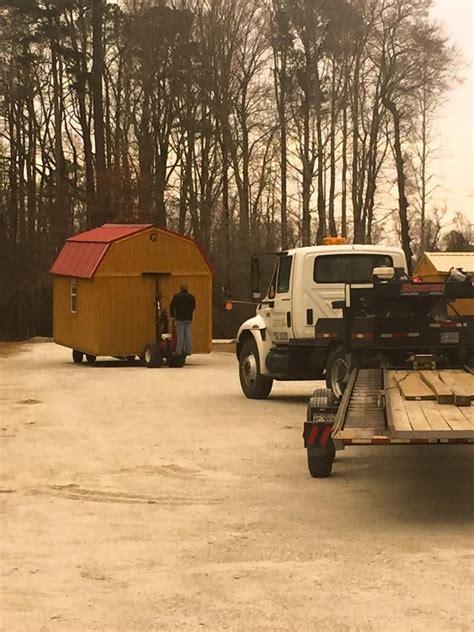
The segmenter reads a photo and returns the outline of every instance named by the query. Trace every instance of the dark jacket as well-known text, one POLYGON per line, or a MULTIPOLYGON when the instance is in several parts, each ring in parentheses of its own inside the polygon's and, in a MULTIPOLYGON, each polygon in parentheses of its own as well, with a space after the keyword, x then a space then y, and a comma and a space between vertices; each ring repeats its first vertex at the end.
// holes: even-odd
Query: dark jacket
POLYGON ((191 321, 196 304, 194 296, 185 290, 182 290, 174 296, 170 304, 170 312, 172 317, 180 321, 191 321))

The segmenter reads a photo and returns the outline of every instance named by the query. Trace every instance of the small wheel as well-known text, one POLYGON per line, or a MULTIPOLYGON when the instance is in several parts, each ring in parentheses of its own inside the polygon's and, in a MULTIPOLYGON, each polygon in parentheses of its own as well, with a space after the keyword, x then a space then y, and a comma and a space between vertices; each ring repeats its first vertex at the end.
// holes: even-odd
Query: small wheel
POLYGON ((184 366, 186 357, 185 355, 176 355, 170 354, 167 358, 168 366, 172 368, 180 368, 184 366))
POLYGON ((146 368, 158 368, 162 366, 162 357, 159 351, 158 343, 150 343, 146 345, 143 356, 146 368))
POLYGON ((242 389, 246 397, 252 399, 266 399, 271 392, 273 381, 272 379, 260 373, 258 350, 253 339, 248 339, 243 344, 239 359, 239 376, 242 389))
POLYGON ((96 361, 96 356, 91 354, 86 354, 86 360, 88 364, 94 364, 96 361))
POLYGON ((348 355, 344 346, 340 345, 333 348, 329 355, 326 370, 326 382, 327 388, 331 390, 335 397, 339 399, 343 394, 349 378, 351 368, 347 356, 348 355))
POLYGON ((316 446, 316 447, 307 448, 308 470, 313 478, 325 478, 330 476, 332 472, 332 467, 335 456, 335 451, 329 447, 316 446))
POLYGON ((74 364, 75 363, 82 363, 84 355, 83 352, 79 351, 74 349, 72 352, 72 356, 74 364))

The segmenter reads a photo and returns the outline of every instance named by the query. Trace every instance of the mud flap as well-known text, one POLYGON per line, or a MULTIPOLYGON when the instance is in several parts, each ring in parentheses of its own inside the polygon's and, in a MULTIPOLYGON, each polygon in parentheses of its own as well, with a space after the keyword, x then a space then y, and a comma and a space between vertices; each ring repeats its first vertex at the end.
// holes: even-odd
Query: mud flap
POLYGON ((316 446, 327 447, 334 447, 331 436, 333 424, 326 422, 318 422, 306 421, 304 424, 303 436, 305 448, 318 447, 316 446))

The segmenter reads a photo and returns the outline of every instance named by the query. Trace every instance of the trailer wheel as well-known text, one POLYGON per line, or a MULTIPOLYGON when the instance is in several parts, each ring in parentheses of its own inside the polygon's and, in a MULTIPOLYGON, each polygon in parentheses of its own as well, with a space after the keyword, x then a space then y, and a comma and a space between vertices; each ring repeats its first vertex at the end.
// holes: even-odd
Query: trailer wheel
POLYGON ((239 356, 239 377, 242 390, 246 397, 252 399, 266 399, 271 392, 273 381, 272 379, 260 373, 258 351, 255 343, 251 338, 244 341, 241 352, 239 356))
POLYGON ((308 470, 313 478, 325 478, 331 476, 333 463, 335 456, 335 452, 327 447, 317 446, 315 447, 307 448, 308 470))
POLYGON ((82 363, 84 355, 83 352, 79 351, 74 349, 72 352, 72 356, 74 364, 75 363, 82 363))
POLYGON ((340 344, 332 349, 328 358, 326 370, 326 382, 327 388, 331 390, 335 397, 339 399, 343 394, 350 375, 350 365, 347 358, 347 353, 345 347, 340 344))
POLYGON ((94 364, 96 361, 96 355, 86 354, 86 359, 88 364, 94 364))
POLYGON ((159 351, 158 343, 150 343, 146 345, 143 356, 144 361, 146 368, 160 368, 162 365, 162 357, 159 351))

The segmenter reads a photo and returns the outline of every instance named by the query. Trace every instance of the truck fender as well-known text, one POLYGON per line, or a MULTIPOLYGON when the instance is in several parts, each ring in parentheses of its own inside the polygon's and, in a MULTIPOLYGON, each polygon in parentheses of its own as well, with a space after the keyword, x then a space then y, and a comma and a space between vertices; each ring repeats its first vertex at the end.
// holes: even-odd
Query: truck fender
POLYGON ((237 335, 236 354, 238 359, 244 342, 244 341, 252 337, 256 345, 259 357, 260 370, 261 374, 269 374, 268 370, 266 366, 265 360, 271 348, 272 344, 266 330, 266 324, 262 317, 258 315, 244 322, 239 329, 237 335))

